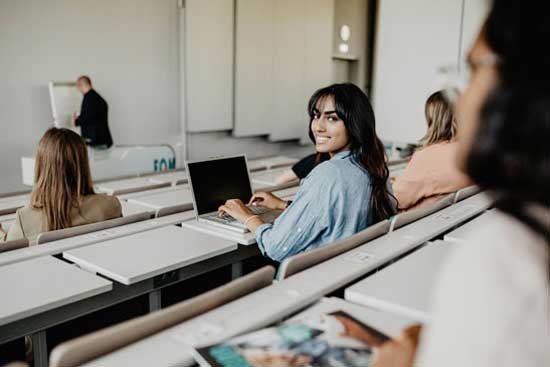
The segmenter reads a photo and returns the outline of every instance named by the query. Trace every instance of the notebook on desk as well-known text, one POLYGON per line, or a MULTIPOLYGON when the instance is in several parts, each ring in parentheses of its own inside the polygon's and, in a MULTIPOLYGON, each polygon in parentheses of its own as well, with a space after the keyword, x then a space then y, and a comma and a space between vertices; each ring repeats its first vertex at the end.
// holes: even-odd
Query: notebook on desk
MULTIPOLYGON (((244 203, 248 203, 253 194, 249 172, 245 155, 236 156, 191 162, 186 162, 186 165, 197 221, 241 233, 249 232, 248 228, 229 215, 220 216, 217 209, 229 199, 239 199, 244 203)), ((250 206, 249 209, 267 223, 272 223, 280 213, 279 211, 250 206)))
POLYGON ((373 348, 380 345, 389 340, 388 336, 356 319, 342 310, 326 314, 322 314, 305 318, 299 321, 288 321, 282 324, 231 338, 221 343, 197 348, 191 352, 201 367, 229 367, 233 366, 260 367, 274 366, 279 367, 292 367, 296 366, 311 367, 342 367, 363 366, 368 367, 372 365, 372 354, 373 348))

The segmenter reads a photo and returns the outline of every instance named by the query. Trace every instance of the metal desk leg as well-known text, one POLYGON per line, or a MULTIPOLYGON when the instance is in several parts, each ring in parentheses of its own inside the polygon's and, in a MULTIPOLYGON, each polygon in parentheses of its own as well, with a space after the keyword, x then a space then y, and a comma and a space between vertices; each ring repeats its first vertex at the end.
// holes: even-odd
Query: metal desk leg
POLYGON ((234 280, 242 276, 243 270, 242 272, 243 265, 241 261, 234 263, 231 266, 231 276, 232 280, 234 280))
POLYGON ((31 335, 32 345, 33 345, 34 365, 36 367, 46 367, 49 365, 47 349, 46 331, 44 330, 38 332, 31 335))
POLYGON ((161 289, 157 289, 149 293, 149 312, 152 312, 157 311, 161 309, 161 289))

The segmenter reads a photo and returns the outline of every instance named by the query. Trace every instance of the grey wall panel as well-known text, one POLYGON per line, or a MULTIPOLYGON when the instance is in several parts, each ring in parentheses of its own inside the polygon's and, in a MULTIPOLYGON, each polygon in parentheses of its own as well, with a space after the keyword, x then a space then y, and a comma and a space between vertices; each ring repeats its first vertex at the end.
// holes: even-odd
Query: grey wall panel
MULTIPOLYGON (((348 55, 356 58, 355 61, 348 61, 346 81, 354 83, 363 89, 367 86, 367 72, 368 32, 367 28, 368 12, 368 0, 335 0, 333 51, 334 54, 340 54, 339 47, 340 43, 346 43, 349 47, 348 55), (349 25, 351 32, 351 36, 349 41, 345 42, 340 39, 339 33, 342 25, 349 25)), ((341 65, 336 66, 335 62, 335 68, 341 69, 334 72, 338 73, 342 71, 341 65)))
POLYGON ((334 20, 335 0, 306 0, 305 37, 305 65, 304 92, 302 106, 303 114, 305 114, 306 120, 306 124, 300 127, 300 139, 302 143, 310 143, 308 123, 309 121, 306 112, 307 103, 312 94, 318 89, 326 86, 332 83, 335 79, 335 72, 334 63, 332 59, 333 29, 332 25, 334 20))
POLYGON ((235 117, 233 134, 237 137, 268 134, 271 130, 270 126, 273 121, 273 96, 274 90, 273 86, 274 78, 273 72, 274 52, 274 12, 275 0, 236 0, 236 34, 235 77, 235 117))
POLYGON ((274 52, 274 101, 273 122, 270 127, 270 134, 269 139, 274 141, 300 138, 302 129, 307 120, 305 112, 304 90, 305 74, 305 32, 306 0, 275 0, 275 29, 274 52))
POLYGON ((229 130, 233 128, 233 40, 234 4, 233 0, 186 0, 185 19, 185 54, 186 100, 186 124, 188 132, 198 132, 222 130, 229 130))

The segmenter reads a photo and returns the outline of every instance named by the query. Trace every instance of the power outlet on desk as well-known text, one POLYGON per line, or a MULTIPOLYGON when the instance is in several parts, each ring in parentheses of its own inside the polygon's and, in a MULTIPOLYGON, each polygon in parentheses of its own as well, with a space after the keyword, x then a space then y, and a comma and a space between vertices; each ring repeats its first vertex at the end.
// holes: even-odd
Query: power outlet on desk
POLYGON ((176 282, 179 280, 179 270, 176 270, 154 277, 153 284, 155 288, 159 288, 176 282))

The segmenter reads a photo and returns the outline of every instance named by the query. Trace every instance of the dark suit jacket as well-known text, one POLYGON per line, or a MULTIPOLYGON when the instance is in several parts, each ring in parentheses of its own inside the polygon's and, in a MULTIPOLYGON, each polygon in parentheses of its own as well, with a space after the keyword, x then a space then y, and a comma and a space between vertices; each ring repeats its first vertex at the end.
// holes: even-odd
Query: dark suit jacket
POLYGON ((81 126, 82 136, 86 141, 88 145, 92 146, 105 145, 109 147, 113 145, 111 134, 108 125, 108 106, 105 100, 92 88, 88 93, 85 94, 83 99, 80 116, 76 120, 76 125, 81 126))

